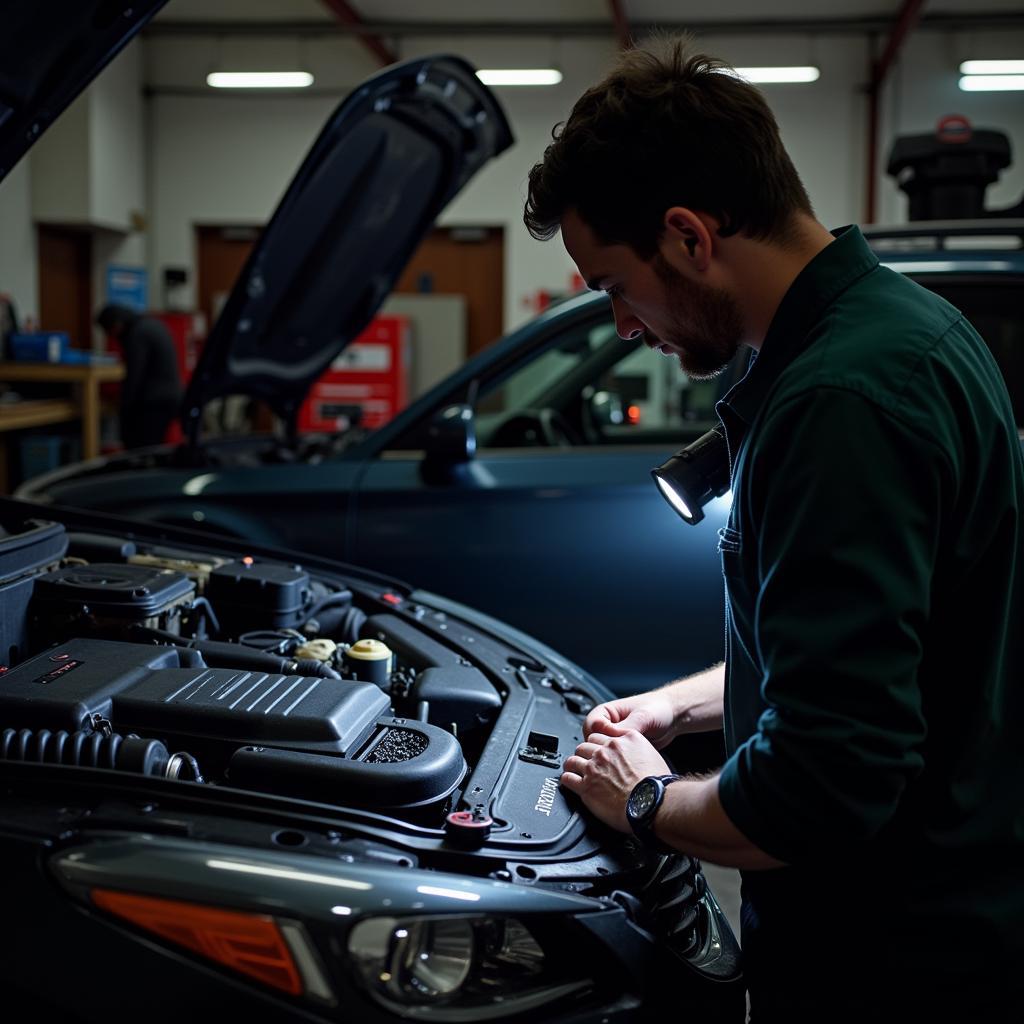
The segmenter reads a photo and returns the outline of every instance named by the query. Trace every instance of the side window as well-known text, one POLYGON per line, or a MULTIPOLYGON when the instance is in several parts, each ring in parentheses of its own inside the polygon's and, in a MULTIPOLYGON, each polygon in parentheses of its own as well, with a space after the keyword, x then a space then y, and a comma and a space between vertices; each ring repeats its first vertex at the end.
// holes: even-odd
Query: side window
MULTIPOLYGON (((451 394, 447 402, 473 402, 478 450, 644 446, 677 447, 699 437, 718 422, 714 405, 744 372, 750 351, 744 347, 730 366, 715 380, 694 382, 684 374, 676 359, 651 350, 641 342, 619 339, 608 308, 603 316, 570 325, 561 335, 512 366, 499 369, 462 395, 451 394)), ((386 449, 397 454, 423 450, 427 446, 430 418, 423 418, 386 449)))
POLYGON ((639 342, 619 339, 609 313, 608 317, 579 327, 498 380, 482 383, 476 402, 478 443, 481 448, 560 447, 646 445, 663 446, 695 438, 717 423, 713 405, 736 378, 734 366, 713 381, 693 382, 684 374, 675 358, 663 356, 639 342))

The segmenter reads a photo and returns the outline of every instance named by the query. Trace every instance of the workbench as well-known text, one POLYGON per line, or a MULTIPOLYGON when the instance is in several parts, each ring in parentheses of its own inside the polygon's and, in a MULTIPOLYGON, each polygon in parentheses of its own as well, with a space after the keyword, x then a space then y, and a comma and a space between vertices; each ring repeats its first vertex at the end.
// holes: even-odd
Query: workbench
MULTIPOLYGON (((126 373, 122 363, 84 364, 18 362, 0 362, 0 382, 15 384, 21 382, 67 384, 72 385, 72 396, 67 399, 32 399, 9 403, 0 402, 0 432, 15 431, 27 428, 80 420, 83 459, 98 457, 100 449, 100 384, 121 381, 126 373)), ((0 490, 7 494, 7 444, 0 446, 0 490)))

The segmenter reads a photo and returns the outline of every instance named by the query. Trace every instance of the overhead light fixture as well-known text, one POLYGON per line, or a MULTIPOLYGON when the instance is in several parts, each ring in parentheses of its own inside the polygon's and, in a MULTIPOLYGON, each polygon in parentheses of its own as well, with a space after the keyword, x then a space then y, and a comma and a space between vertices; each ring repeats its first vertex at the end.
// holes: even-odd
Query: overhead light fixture
POLYGON ((560 84, 563 77, 561 72, 556 69, 482 69, 475 72, 480 81, 489 86, 547 86, 560 84))
POLYGON ((1024 60, 966 60, 961 63, 959 69, 962 75, 1019 75, 1024 74, 1024 60))
POLYGON ((238 89, 281 89, 306 88, 313 84, 313 75, 304 71, 276 71, 274 72, 214 72, 207 75, 207 84, 215 88, 238 89))
POLYGON ((810 83, 818 80, 820 76, 820 69, 815 66, 763 66, 761 67, 737 67, 733 69, 725 69, 725 73, 730 73, 749 82, 758 84, 810 83))
POLYGON ((959 88, 963 91, 979 92, 996 91, 1019 91, 1024 90, 1024 74, 1004 74, 1000 75, 988 74, 971 74, 960 77, 959 88))

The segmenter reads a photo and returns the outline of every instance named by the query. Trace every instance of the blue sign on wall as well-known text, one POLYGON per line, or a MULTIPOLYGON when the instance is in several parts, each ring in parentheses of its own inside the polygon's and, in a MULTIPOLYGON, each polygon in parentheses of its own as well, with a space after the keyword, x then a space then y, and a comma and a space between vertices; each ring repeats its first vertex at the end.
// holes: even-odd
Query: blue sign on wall
POLYGON ((148 273, 144 268, 112 265, 107 268, 106 287, 106 301, 110 303, 124 306, 139 312, 145 312, 148 307, 148 273))

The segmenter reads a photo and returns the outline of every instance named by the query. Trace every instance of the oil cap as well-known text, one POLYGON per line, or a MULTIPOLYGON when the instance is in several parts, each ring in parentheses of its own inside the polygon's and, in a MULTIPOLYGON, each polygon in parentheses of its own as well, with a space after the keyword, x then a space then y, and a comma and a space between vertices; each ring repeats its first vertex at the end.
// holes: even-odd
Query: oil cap
POLYGON ((487 839, 494 821, 479 808, 473 810, 459 811, 450 813, 446 819, 445 830, 447 839, 454 844, 466 846, 479 846, 487 839))

